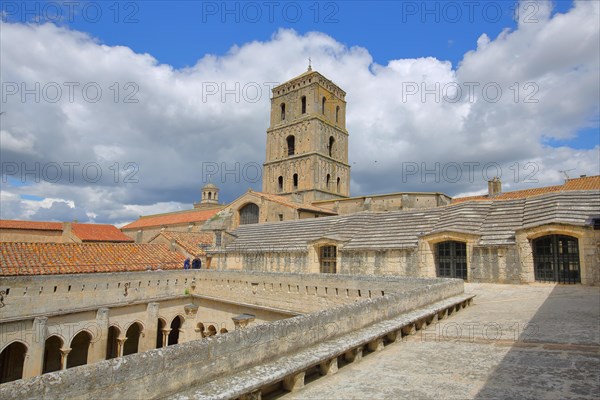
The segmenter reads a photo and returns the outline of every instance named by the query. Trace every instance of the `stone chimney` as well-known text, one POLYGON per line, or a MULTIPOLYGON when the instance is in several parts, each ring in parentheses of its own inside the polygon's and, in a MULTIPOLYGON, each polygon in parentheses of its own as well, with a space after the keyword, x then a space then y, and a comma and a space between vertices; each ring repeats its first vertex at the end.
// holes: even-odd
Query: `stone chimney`
POLYGON ((494 197, 502 192, 500 179, 498 177, 494 177, 492 180, 488 181, 488 197, 492 198, 493 197, 494 197))
POLYGON ((67 243, 72 241, 72 223, 70 222, 63 222, 62 235, 61 240, 63 243, 67 243))

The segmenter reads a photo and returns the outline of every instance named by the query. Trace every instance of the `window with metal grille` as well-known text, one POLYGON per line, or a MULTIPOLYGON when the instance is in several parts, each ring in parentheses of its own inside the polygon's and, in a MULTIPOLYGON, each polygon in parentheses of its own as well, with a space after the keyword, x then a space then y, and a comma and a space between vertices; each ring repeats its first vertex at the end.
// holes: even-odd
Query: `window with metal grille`
POLYGON ((242 207, 239 211, 240 221, 240 225, 249 224, 253 224, 258 223, 259 215, 259 208, 255 203, 250 203, 242 207))
POLYGON ((437 276, 439 277, 460 278, 466 280, 467 278, 467 258, 466 243, 454 241, 448 241, 436 244, 436 262, 437 276))
POLYGON ((336 262, 337 250, 336 246, 321 246, 320 249, 320 267, 321 273, 336 273, 336 262))
POLYGON ((562 235, 548 235, 536 239, 532 241, 534 264, 534 270, 535 280, 545 282, 574 283, 581 283, 580 275, 579 252, 578 239, 573 237, 562 235))

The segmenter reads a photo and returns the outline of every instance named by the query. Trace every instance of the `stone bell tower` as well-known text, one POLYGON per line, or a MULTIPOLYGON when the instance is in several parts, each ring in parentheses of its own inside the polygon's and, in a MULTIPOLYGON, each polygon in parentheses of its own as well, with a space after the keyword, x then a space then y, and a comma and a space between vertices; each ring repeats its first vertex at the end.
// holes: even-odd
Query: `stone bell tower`
POLYGON ((308 71, 272 89, 270 124, 267 132, 266 160, 263 166, 263 192, 281 195, 297 201, 309 203, 313 201, 349 197, 350 169, 348 162, 348 133, 346 129, 346 111, 345 92, 310 66, 308 71))

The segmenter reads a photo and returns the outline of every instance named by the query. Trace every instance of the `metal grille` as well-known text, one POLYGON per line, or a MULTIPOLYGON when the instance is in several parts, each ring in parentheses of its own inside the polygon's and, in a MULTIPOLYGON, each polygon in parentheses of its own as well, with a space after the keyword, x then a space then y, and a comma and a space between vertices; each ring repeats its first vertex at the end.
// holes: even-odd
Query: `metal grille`
POLYGON ((249 224, 254 224, 258 223, 259 217, 259 207, 253 203, 249 203, 240 209, 239 214, 240 212, 240 225, 249 224))
POLYGON ((466 243, 453 241, 448 241, 436 244, 436 264, 438 277, 460 278, 466 280, 467 278, 467 258, 466 243))
POLYGON ((533 243, 535 280, 543 282, 576 283, 581 283, 580 272, 578 242, 577 238, 560 235, 549 235, 534 240, 533 243))
POLYGON ((324 246, 320 248, 320 264, 322 273, 336 273, 336 246, 324 246))

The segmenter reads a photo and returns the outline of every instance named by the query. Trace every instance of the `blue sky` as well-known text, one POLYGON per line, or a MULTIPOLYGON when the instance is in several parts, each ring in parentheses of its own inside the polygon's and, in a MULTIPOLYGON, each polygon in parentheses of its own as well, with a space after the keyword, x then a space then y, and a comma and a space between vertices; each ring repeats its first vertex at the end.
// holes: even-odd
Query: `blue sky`
MULTIPOLYGON (((2 178, 2 218, 49 218, 125 223, 141 214, 189 208, 199 197, 204 163, 263 163, 269 106, 268 90, 257 102, 201 101, 203 85, 209 82, 221 84, 281 82, 303 72, 310 56, 314 67, 348 92, 348 128, 350 135, 351 195, 360 195, 402 191, 438 191, 458 196, 486 190, 485 177, 459 180, 402 175, 407 164, 418 165, 425 169, 472 162, 502 165, 506 190, 561 183, 563 169, 575 174, 598 174, 600 149, 598 71, 600 57, 598 8, 585 1, 372 1, 226 2, 172 1, 108 2, 76 1, 62 7, 57 18, 58 2, 2 2, 2 83, 31 85, 52 82, 97 82, 109 94, 112 82, 137 84, 139 104, 105 101, 92 104, 86 101, 20 101, 18 93, 1 101, 2 161, 31 168, 71 162, 99 164, 105 173, 100 183, 82 179, 66 182, 41 182, 13 175, 2 178), (495 83, 504 89, 502 101, 449 104, 415 96, 406 102, 400 93, 407 82, 430 85, 452 82, 495 83), (129 161, 139 167, 134 184, 113 178, 114 165, 125 166, 129 161), (535 85, 535 105, 523 101, 531 84, 535 85), (535 180, 523 180, 532 164, 536 166, 535 180), (511 101, 515 82, 520 90, 517 101, 511 101), (518 180, 511 170, 515 165, 521 169, 518 180), (51 207, 62 202, 54 214, 51 207)), ((224 201, 232 201, 249 187, 260 190, 259 182, 217 180, 224 201)))

